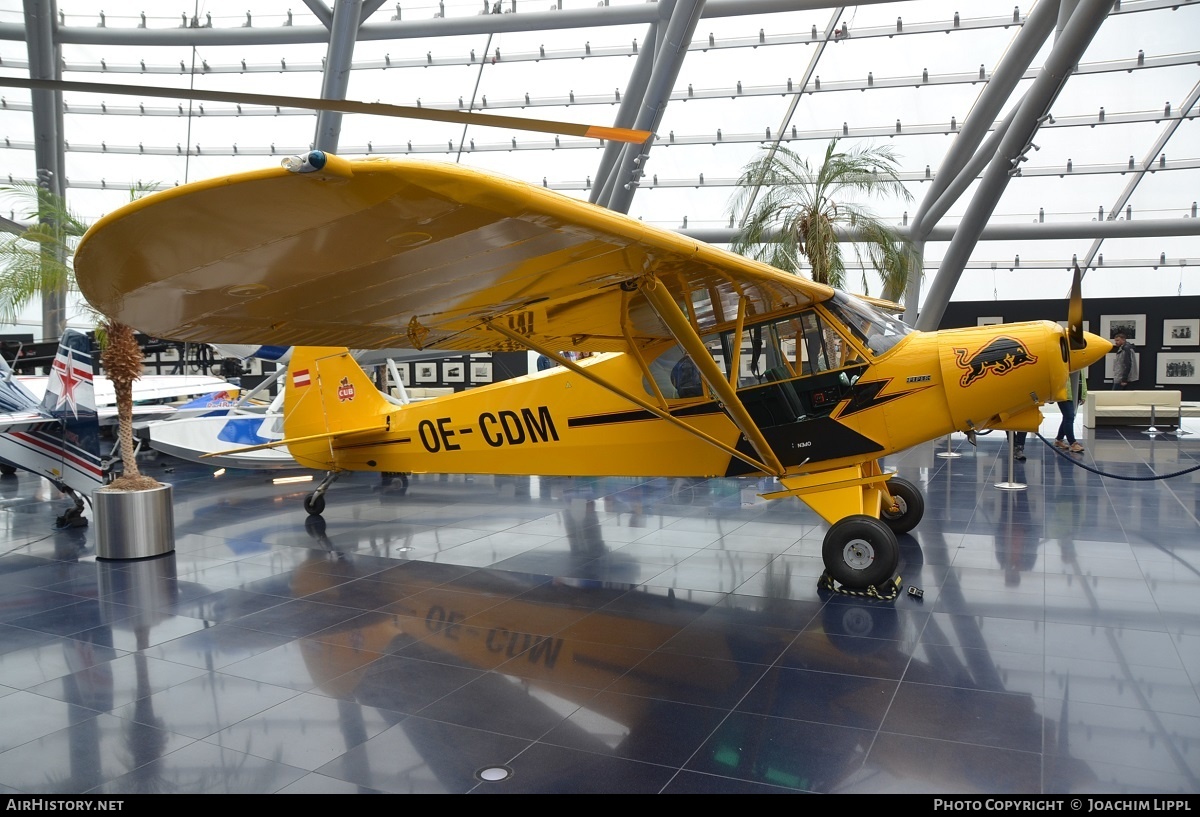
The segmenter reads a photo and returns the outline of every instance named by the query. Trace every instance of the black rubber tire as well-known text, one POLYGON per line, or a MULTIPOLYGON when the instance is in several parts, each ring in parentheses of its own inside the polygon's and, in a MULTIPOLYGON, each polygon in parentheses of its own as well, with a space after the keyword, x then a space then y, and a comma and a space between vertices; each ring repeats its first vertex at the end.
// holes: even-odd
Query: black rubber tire
POLYGON ((853 515, 837 521, 825 535, 822 554, 825 568, 831 578, 848 589, 862 590, 872 586, 880 586, 895 575, 899 562, 899 548, 895 535, 889 527, 879 520, 867 515, 853 515))
POLYGON ((322 514, 325 506, 325 501, 323 496, 307 495, 304 500, 304 508, 310 516, 318 516, 322 514))
POLYGON ((0 475, 7 476, 11 476, 17 474, 17 467, 6 463, 0 464, 0 475))
POLYGON ((880 514, 880 520, 896 534, 906 533, 916 527, 922 519, 925 507, 923 496, 918 488, 908 480, 894 476, 884 484, 899 506, 900 510, 894 514, 889 511, 886 499, 880 514))

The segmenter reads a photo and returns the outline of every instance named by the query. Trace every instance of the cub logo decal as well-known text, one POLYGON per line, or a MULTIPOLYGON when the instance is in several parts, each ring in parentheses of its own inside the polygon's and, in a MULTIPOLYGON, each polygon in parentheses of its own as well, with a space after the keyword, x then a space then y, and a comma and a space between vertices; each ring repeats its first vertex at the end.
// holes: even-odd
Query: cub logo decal
POLYGON ((989 371, 997 375, 1002 376, 1017 368, 1037 362, 1037 357, 1031 354, 1021 342, 1011 337, 1001 336, 992 340, 973 354, 969 354, 968 349, 954 348, 957 365, 966 370, 960 381, 961 385, 965 387, 982 377, 989 371))
POLYGON ((339 383, 337 389, 337 395, 340 402, 352 401, 355 396, 355 387, 350 382, 348 377, 343 377, 339 383))

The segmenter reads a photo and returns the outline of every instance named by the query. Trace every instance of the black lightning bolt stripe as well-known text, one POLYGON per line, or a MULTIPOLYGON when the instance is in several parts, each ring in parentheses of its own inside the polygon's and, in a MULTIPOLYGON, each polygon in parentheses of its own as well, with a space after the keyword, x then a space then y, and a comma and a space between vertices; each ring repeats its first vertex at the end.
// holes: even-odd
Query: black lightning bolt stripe
POLYGON ((907 391, 895 393, 880 397, 880 392, 891 383, 891 377, 882 380, 870 381, 859 381, 855 384, 852 395, 844 409, 837 415, 838 419, 873 408, 896 399, 924 390, 927 386, 907 391))
MULTIPOLYGON (((568 427, 582 427, 652 420, 660 419, 650 411, 640 410, 634 410, 568 418, 568 427)), ((672 416, 679 417, 697 416, 723 413, 716 403, 710 402, 671 411, 672 416)))

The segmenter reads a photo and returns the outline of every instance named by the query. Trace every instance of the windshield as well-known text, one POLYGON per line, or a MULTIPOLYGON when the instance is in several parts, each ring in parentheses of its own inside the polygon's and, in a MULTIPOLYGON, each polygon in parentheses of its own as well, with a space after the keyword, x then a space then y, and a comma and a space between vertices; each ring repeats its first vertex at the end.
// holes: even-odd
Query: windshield
POLYGON ((822 305, 831 312, 847 326, 850 331, 876 355, 882 354, 888 351, 913 330, 899 319, 888 316, 855 297, 841 292, 837 292, 822 305))

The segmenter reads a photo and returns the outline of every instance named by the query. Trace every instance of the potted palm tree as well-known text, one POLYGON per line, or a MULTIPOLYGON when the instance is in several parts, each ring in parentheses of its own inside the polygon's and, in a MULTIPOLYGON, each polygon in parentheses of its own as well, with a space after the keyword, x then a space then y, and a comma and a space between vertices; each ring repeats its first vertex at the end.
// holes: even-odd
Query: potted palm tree
MULTIPOLYGON (((845 256, 837 235, 838 228, 854 228, 858 237, 853 246, 861 261, 863 254, 883 280, 883 298, 896 301, 903 295, 914 255, 909 241, 871 212, 860 200, 878 196, 894 196, 909 202, 913 197, 899 178, 897 158, 889 146, 839 150, 837 138, 828 143, 822 163, 815 169, 807 159, 783 145, 773 146, 747 164, 740 177, 732 205, 734 215, 744 213, 742 229, 731 245, 733 251, 800 275, 807 259, 813 281, 845 289, 845 256)), ((865 265, 862 283, 865 294, 869 294, 865 265)))
MULTIPOLYGON (((98 335, 103 369, 115 388, 118 418, 118 440, 123 474, 92 494, 98 558, 142 558, 171 552, 174 548, 172 486, 140 473, 134 452, 132 384, 141 376, 143 356, 132 327, 98 314, 98 335)), ((12 320, 30 301, 46 292, 64 292, 73 285, 73 259, 75 247, 88 226, 71 212, 62 197, 43 187, 27 184, 0 188, 0 193, 23 200, 30 206, 23 214, 33 222, 0 243, 0 320, 12 320)), ((131 198, 138 198, 146 188, 131 190, 131 198)))

